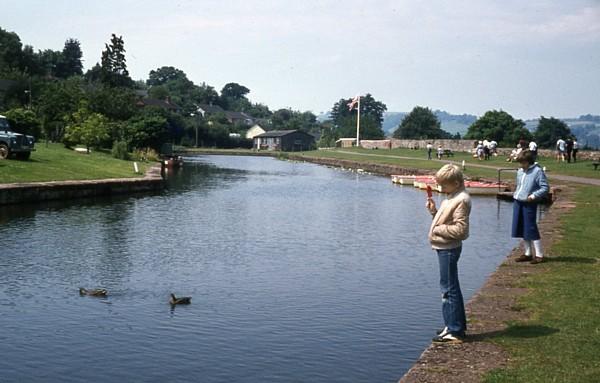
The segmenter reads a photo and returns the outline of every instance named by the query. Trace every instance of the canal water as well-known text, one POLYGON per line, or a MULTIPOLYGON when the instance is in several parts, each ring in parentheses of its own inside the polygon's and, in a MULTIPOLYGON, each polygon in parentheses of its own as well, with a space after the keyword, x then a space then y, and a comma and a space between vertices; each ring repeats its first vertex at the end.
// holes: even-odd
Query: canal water
MULTIPOLYGON (((388 178, 353 173, 312 164, 285 162, 271 158, 208 156, 188 158, 181 172, 169 176, 169 190, 159 194, 0 208, 0 382, 394 382, 400 378, 418 357, 442 323, 437 258, 425 239, 431 219, 424 207, 426 194, 415 189, 392 185, 388 178), (78 287, 109 289, 106 299, 79 296, 78 287), (169 293, 193 297, 191 306, 169 306, 169 293)), ((473 197, 472 229, 459 264, 461 284, 468 300, 516 243, 508 237, 512 205, 491 198, 473 197)))

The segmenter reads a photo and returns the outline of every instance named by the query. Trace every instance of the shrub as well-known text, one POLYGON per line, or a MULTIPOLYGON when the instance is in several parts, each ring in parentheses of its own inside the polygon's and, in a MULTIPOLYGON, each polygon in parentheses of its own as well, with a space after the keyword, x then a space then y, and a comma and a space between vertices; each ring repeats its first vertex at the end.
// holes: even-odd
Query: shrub
POLYGON ((112 156, 115 158, 123 160, 129 160, 130 156, 127 149, 127 143, 123 141, 116 141, 113 143, 112 152, 112 156))
POLYGON ((158 161, 160 156, 159 155, 157 151, 151 148, 145 148, 141 149, 135 149, 132 156, 133 160, 138 161, 158 161))

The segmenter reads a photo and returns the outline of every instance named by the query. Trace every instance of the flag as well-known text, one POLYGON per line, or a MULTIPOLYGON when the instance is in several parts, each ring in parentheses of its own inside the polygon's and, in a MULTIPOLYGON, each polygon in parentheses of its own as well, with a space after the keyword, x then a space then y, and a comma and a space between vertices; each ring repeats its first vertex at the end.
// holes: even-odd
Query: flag
POLYGON ((349 111, 352 111, 355 106, 359 101, 359 97, 361 96, 356 96, 351 100, 352 101, 347 104, 349 108, 349 111))

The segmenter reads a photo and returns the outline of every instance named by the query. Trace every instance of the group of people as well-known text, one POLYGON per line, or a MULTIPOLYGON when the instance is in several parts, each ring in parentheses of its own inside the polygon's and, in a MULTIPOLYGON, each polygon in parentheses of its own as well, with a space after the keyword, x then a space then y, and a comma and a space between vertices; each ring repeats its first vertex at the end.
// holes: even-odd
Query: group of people
MULTIPOLYGON (((432 340, 437 343, 461 343, 466 335, 467 324, 463 298, 458 278, 458 262, 462 249, 462 241, 469 237, 469 217, 471 209, 471 199, 465 188, 463 174, 458 166, 446 164, 436 173, 435 179, 447 196, 438 209, 432 198, 428 197, 426 207, 433 217, 428 236, 432 247, 437 253, 439 263, 440 285, 442 296, 442 309, 444 328, 438 331, 432 340)), ((536 265, 544 261, 544 256, 536 220, 538 204, 549 194, 549 186, 544 172, 535 161, 535 155, 530 149, 521 150, 516 159, 520 166, 517 174, 515 191, 513 195, 514 201, 512 231, 512 237, 523 239, 525 252, 516 259, 517 262, 529 262, 536 265)))
MULTIPOLYGON (((577 162, 577 154, 579 149, 579 145, 576 138, 568 138, 565 140, 559 138, 556 143, 555 150, 556 148, 556 158, 557 162, 563 162, 572 163, 570 161, 577 162)), ((538 150, 538 146, 533 140, 528 143, 524 140, 520 140, 516 148, 511 151, 506 161, 509 162, 513 162, 517 161, 518 156, 522 151, 527 149, 532 152, 535 161, 537 158, 538 150)))
MULTIPOLYGON (((444 150, 441 144, 437 146, 436 156, 438 160, 441 160, 442 159, 444 154, 444 150)), ((432 160, 433 146, 432 144, 428 142, 426 146, 428 158, 428 160, 432 160)))
POLYGON ((474 156, 480 160, 489 160, 492 155, 497 157, 497 146, 498 146, 497 142, 493 140, 489 141, 486 139, 481 141, 476 141, 474 145, 474 156))
POLYGON ((576 139, 568 138, 565 140, 559 138, 556 143, 556 156, 557 162, 565 162, 571 163, 571 159, 573 162, 577 162, 577 154, 579 147, 579 145, 576 139))

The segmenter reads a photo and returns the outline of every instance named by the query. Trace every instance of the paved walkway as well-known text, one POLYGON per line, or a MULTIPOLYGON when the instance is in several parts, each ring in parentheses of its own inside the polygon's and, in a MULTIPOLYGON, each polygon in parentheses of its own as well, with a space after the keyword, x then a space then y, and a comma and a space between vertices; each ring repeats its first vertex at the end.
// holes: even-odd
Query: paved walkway
MULTIPOLYGON (((600 179, 589 178, 565 175, 557 174, 548 174, 548 178, 569 183, 576 183, 596 186, 600 186, 600 179)), ((392 158, 414 160, 420 160, 420 158, 404 156, 391 155, 375 154, 365 153, 361 153, 350 151, 340 150, 336 152, 342 153, 363 156, 369 157, 392 158)), ((496 166, 473 163, 469 163, 468 166, 473 167, 490 169, 497 170, 502 168, 496 166)), ((449 162, 460 166, 463 162, 448 160, 443 162, 449 162)))

